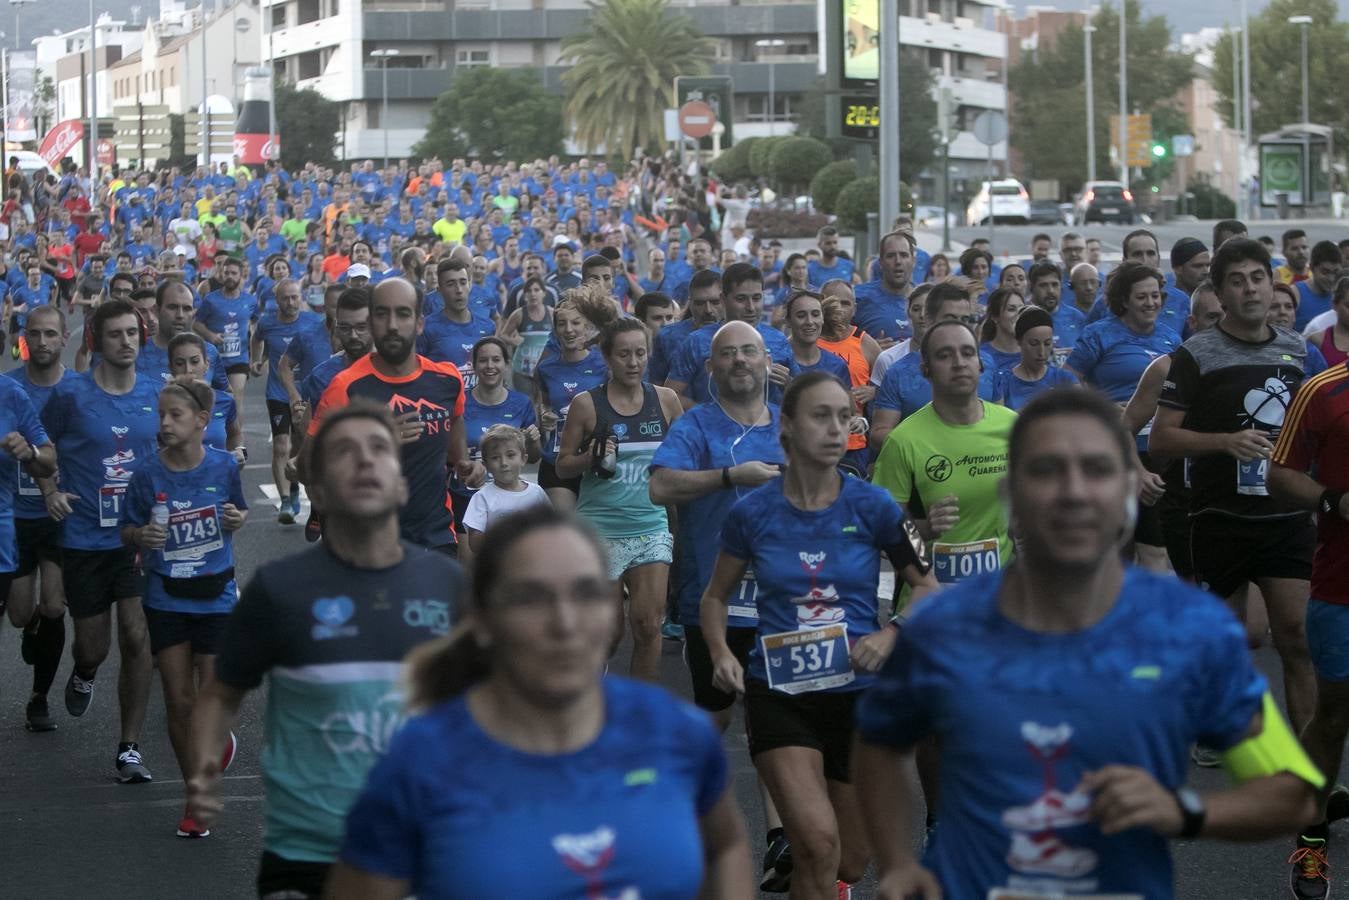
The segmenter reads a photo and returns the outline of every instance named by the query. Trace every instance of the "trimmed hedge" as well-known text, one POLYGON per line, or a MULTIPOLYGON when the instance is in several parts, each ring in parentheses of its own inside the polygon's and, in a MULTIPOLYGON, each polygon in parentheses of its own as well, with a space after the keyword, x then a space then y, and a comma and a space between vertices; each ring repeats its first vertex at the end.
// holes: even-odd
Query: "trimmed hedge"
POLYGON ((857 166, 854 160, 849 159, 830 163, 819 170, 810 181, 809 192, 814 207, 821 212, 832 214, 836 212, 835 206, 838 195, 847 184, 857 178, 857 166))

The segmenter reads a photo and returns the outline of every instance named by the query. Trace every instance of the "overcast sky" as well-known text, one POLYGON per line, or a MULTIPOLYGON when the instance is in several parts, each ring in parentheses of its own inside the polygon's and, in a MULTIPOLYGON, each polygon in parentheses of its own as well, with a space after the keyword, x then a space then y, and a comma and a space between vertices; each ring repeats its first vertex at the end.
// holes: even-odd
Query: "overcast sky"
MULTIPOLYGON (((1222 27, 1237 20, 1240 8, 1238 0, 1142 0, 1142 4, 1149 15, 1165 15, 1175 34, 1197 31, 1206 26, 1222 27)), ((1031 5, 1047 6, 1065 10, 1080 10, 1092 4, 1093 0, 1089 0, 1085 3, 1080 0, 1015 0, 1015 5, 1022 10, 1031 5)), ((1254 15, 1267 5, 1267 0, 1249 0, 1250 14, 1254 15)), ((1349 18, 1349 0, 1338 0, 1341 19, 1349 18)))

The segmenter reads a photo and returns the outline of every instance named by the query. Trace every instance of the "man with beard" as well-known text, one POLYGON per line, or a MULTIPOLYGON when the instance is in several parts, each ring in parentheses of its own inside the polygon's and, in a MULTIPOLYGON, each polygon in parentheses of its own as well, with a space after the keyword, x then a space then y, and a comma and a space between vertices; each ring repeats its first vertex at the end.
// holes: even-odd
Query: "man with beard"
POLYGON ((234 396, 242 425, 245 387, 248 375, 248 353, 252 327, 257 315, 257 302, 254 296, 241 290, 243 278, 243 262, 230 256, 215 267, 220 269, 221 287, 206 294, 193 326, 200 336, 219 350, 220 360, 225 366, 231 392, 234 396))
MULTIPOLYGON (((183 282, 165 280, 155 290, 155 318, 157 326, 141 349, 137 359, 137 371, 162 384, 170 380, 171 374, 167 349, 169 341, 179 334, 193 330, 195 315, 192 292, 183 282)), ((205 356, 209 369, 211 386, 218 390, 228 390, 228 381, 215 344, 205 343, 205 356)))
MULTIPOLYGON (((447 491, 448 465, 471 488, 483 483, 484 468, 469 458, 463 422, 465 390, 461 374, 453 364, 434 362, 413 352, 424 326, 421 292, 407 280, 396 278, 381 282, 371 293, 369 319, 374 351, 335 376, 320 398, 307 429, 310 436, 317 434, 325 413, 361 396, 389 407, 395 418, 401 447, 402 467, 410 488, 407 500, 400 513, 400 530, 405 540, 452 555, 457 551, 447 491)), ((303 482, 308 452, 307 446, 300 467, 303 482)))

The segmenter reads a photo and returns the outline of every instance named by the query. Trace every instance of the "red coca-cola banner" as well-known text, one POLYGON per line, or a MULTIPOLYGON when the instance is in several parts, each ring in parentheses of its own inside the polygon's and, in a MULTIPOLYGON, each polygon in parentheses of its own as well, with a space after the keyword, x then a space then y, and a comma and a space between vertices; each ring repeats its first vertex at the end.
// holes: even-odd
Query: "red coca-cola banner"
POLYGON ((233 142, 233 153, 243 165, 262 165, 273 158, 279 158, 279 135, 257 134, 240 134, 236 133, 233 142))
POLYGON ((37 152, 54 171, 61 159, 68 155, 70 150, 82 141, 85 133, 83 123, 78 120, 65 120, 53 127, 44 138, 37 152))

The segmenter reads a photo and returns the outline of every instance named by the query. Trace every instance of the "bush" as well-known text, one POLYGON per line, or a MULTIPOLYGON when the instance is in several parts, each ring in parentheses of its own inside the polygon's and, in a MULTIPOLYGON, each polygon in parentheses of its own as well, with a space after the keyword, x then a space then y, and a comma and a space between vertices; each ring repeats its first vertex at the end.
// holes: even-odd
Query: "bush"
MULTIPOLYGON (((834 205, 839 225, 855 232, 864 232, 866 228, 866 213, 879 211, 879 176, 867 176, 855 179, 842 188, 836 199, 834 205)), ((900 182, 900 211, 911 215, 914 209, 913 195, 907 184, 900 182)), ((882 222, 878 224, 882 233, 888 230, 890 223, 882 222)))
POLYGON ((753 146, 760 138, 752 137, 738 141, 715 158, 710 164, 711 171, 724 183, 750 180, 753 176, 750 165, 750 153, 753 146))
POLYGON ((772 148, 770 158, 771 176, 780 184, 796 187, 808 184, 813 176, 832 162, 833 154, 828 145, 814 138, 792 136, 783 139, 772 148))
POLYGON ((1210 184, 1199 182, 1191 182, 1186 190, 1194 195, 1192 200, 1187 200, 1185 212, 1192 214, 1201 219, 1217 219, 1234 218, 1236 214, 1236 204, 1232 199, 1210 184))
POLYGON ((810 181, 809 191, 814 207, 821 212, 832 214, 836 212, 835 205, 838 195, 846 185, 857 177, 857 168, 854 160, 841 160, 829 164, 819 170, 810 181))
POLYGON ((749 151, 750 168, 753 175, 759 178, 770 178, 772 174, 771 158, 775 147, 787 138, 783 137, 764 137, 755 139, 749 151))
POLYGON ((815 238, 821 228, 829 222, 827 216, 819 213, 813 213, 790 209, 777 209, 769 207, 752 209, 747 218, 747 228, 759 239, 780 238, 815 238))

